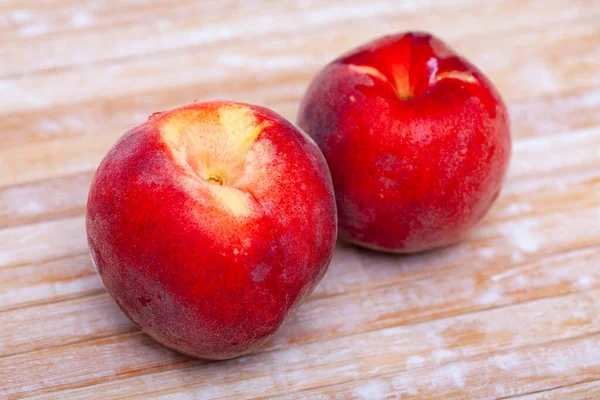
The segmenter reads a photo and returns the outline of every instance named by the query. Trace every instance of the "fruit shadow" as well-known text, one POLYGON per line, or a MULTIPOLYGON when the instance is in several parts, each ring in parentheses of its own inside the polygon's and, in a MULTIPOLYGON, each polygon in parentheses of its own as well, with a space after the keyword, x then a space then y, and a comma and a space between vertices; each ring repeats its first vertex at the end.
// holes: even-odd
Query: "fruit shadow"
POLYGON ((361 248, 342 241, 337 242, 330 267, 324 278, 309 297, 280 329, 278 333, 264 345, 263 350, 281 349, 296 345, 314 343, 323 340, 329 340, 377 329, 388 327, 388 323, 396 324, 402 318, 395 316, 388 321, 378 317, 378 298, 383 298, 398 303, 397 312, 406 314, 406 319, 410 314, 410 308, 418 306, 411 297, 425 280, 458 259, 465 259, 459 254, 471 252, 470 245, 466 244, 457 245, 416 254, 390 254, 361 248))
POLYGON ((324 278, 314 291, 313 296, 324 296, 342 294, 367 289, 389 283, 424 278, 436 273, 439 269, 453 262, 461 255, 471 251, 471 246, 465 242, 459 244, 413 254, 389 253, 360 247, 339 239, 335 246, 334 255, 328 271, 324 278))

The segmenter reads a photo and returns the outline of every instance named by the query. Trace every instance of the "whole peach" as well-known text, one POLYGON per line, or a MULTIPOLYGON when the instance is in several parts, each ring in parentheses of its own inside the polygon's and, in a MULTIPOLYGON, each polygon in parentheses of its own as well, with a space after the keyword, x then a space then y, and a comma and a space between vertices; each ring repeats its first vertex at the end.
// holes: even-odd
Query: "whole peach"
POLYGON ((126 133, 103 159, 92 181, 87 207, 87 234, 92 257, 105 287, 123 311, 150 336, 166 346, 195 357, 213 359, 226 359, 251 351, 271 337, 321 279, 330 262, 336 237, 336 209, 330 174, 323 156, 312 140, 279 115, 263 107, 231 102, 212 102, 191 104, 151 116, 149 120, 126 133))
POLYGON ((383 251, 411 253, 448 245, 461 239, 484 215, 499 194, 510 157, 511 145, 508 114, 500 96, 489 80, 477 68, 455 53, 439 39, 425 33, 406 33, 381 38, 349 52, 327 65, 312 82, 303 100, 299 114, 299 126, 313 137, 323 152, 330 168, 337 200, 340 236, 356 244, 383 251))

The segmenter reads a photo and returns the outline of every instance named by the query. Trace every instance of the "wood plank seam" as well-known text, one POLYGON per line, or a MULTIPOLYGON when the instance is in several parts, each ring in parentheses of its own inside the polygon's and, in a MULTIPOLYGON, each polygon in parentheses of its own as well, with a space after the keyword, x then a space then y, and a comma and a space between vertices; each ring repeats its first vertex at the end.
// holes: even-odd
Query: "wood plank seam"
MULTIPOLYGON (((554 340, 521 346, 514 347, 497 351, 486 353, 477 354, 469 357, 459 358, 448 362, 436 363, 436 367, 443 367, 443 366, 474 359, 478 359, 505 354, 521 350, 541 347, 545 347, 549 345, 574 341, 593 337, 600 336, 600 330, 594 332, 562 339, 554 340)), ((401 372, 405 372, 413 370, 424 369, 433 365, 433 363, 429 363, 415 368, 408 368, 396 371, 392 373, 379 375, 375 374, 360 380, 350 380, 332 385, 325 385, 316 387, 312 387, 290 393, 291 394, 296 394, 309 391, 312 391, 328 387, 334 387, 344 385, 349 383, 358 384, 358 382, 385 377, 392 377, 401 372)), ((151 392, 154 393, 161 393, 159 392, 151 392)), ((579 384, 583 382, 576 382, 579 384)), ((169 393, 167 390, 165 393, 169 393)))
MULTIPOLYGON (((597 92, 600 87, 592 83, 591 85, 585 88, 564 88, 560 92, 538 95, 532 95, 526 99, 509 104, 509 108, 513 109, 526 106, 531 103, 556 101, 576 95, 582 96, 597 92)), ((275 102, 269 102, 269 106, 277 108, 287 104, 296 107, 299 103, 301 99, 301 93, 297 93, 291 98, 287 100, 278 100, 275 102)), ((60 140, 70 137, 81 136, 80 135, 72 135, 56 138, 51 136, 38 139, 29 143, 37 143, 46 142, 52 140, 60 140)), ((18 112, 10 114, 6 114, 4 118, 8 119, 15 118, 27 113, 18 112)), ((97 107, 101 107, 94 101, 78 105, 92 108, 97 107)), ((563 131, 558 129, 553 131, 555 133, 545 132, 545 135, 563 133, 563 131)), ((44 179, 32 180, 32 184, 40 183, 45 181, 44 179)), ((10 145, 4 146, 4 143, 0 143, 0 149, 4 147, 10 147, 10 145)), ((157 96, 156 93, 145 93, 149 95, 157 96)), ((56 107, 53 111, 56 113, 56 107)), ((514 121, 513 122, 513 130, 514 128, 514 121)))
MULTIPOLYGON (((33 221, 26 221, 22 223, 18 223, 0 227, 0 232, 6 229, 54 221, 61 221, 84 215, 85 213, 85 206, 78 206, 77 208, 66 213, 66 215, 60 215, 56 216, 51 214, 33 221)), ((70 176, 77 176, 91 174, 96 169, 89 170, 87 169, 73 173, 61 174, 53 176, 52 179, 58 179, 62 180, 66 179, 70 176)), ((0 190, 10 190, 14 188, 35 185, 35 182, 26 181, 16 184, 0 185, 0 190)), ((528 143, 532 139, 516 139, 514 146, 518 146, 522 143, 528 143)), ((593 177, 586 180, 581 184, 593 184, 597 181, 598 177, 593 177)), ((573 133, 571 132, 567 134, 563 133, 558 133, 552 136, 561 137, 568 137, 573 133)), ((516 181, 521 182, 525 179, 529 179, 526 177, 515 177, 512 182, 516 181)), ((509 216, 504 216, 502 220, 509 220, 509 216)), ((533 214, 536 210, 529 210, 533 214)), ((550 171, 555 174, 557 171, 550 171)), ((510 187, 510 181, 507 186, 510 187)), ((588 128, 593 130, 593 127, 588 128)), ((586 132, 587 130, 582 131, 586 132)))
POLYGON ((106 294, 106 290, 103 288, 101 289, 97 289, 86 292, 81 292, 70 295, 66 295, 62 296, 56 298, 51 301, 36 301, 12 307, 2 308, 0 310, 0 314, 13 311, 25 309, 38 306, 45 305, 58 304, 63 302, 67 302, 84 298, 87 298, 106 294))
MULTIPOLYGON (((157 368, 152 368, 147 371, 142 369, 126 375, 113 376, 107 380, 102 380, 94 384, 117 381, 135 376, 150 375, 160 372, 176 370, 202 364, 214 363, 214 361, 188 359, 181 363, 175 363, 163 366, 160 370, 154 370, 157 368)), ((545 298, 539 298, 530 300, 503 305, 452 315, 445 316, 441 318, 428 319, 411 323, 389 326, 382 329, 389 329, 398 326, 406 327, 440 320, 449 319, 460 315, 460 316, 484 313, 488 311, 517 306, 542 300, 545 298)), ((599 334, 599 330, 592 333, 545 342, 540 342, 533 345, 510 347, 498 352, 500 354, 510 351, 518 350, 522 348, 526 348, 578 339, 599 334)), ((83 341, 76 344, 80 344, 103 340, 108 338, 145 335, 142 331, 132 332, 101 338, 83 341)), ((598 290, 599 289, 588 289, 550 297, 554 298, 564 298, 571 297, 598 290)), ((346 335, 319 340, 322 343, 347 337, 355 336, 379 330, 375 329, 346 335)), ((462 361, 481 356, 482 354, 486 356, 496 354, 497 352, 490 352, 457 359, 447 363, 435 364, 440 366, 447 364, 462 361)), ((273 348, 262 352, 254 353, 248 356, 256 355, 262 353, 269 353, 281 350, 281 348, 273 348)), ((8 356, 0 357, 0 359, 4 358, 9 359, 16 356, 28 353, 15 354, 8 356)), ((311 342, 295 344, 285 348, 290 348, 298 346, 303 346, 311 342)), ((75 344, 67 344, 67 345, 52 347, 59 348, 68 347, 75 344)), ((426 367, 434 363, 426 363, 416 369, 426 367)), ((91 386, 86 384, 86 385, 68 387, 69 389, 73 388, 91 386)), ((54 390, 50 390, 43 393, 54 393, 54 390)), ((371 379, 379 375, 368 377, 371 379)), ((42 350, 37 350, 30 353, 34 353, 42 350)), ((408 367, 405 371, 412 369, 408 367)))
MULTIPOLYGON (((542 400, 535 394, 544 395, 544 400, 546 397, 546 395, 551 395, 555 393, 564 391, 566 389, 568 392, 571 389, 577 389, 583 386, 595 386, 596 388, 595 392, 588 392, 585 397, 577 397, 578 400, 596 400, 595 396, 600 390, 600 380, 595 380, 586 380, 576 383, 563 385, 550 389, 545 389, 511 397, 506 397, 498 400, 512 399, 517 400, 542 400)), ((553 397, 553 399, 562 400, 567 399, 564 397, 553 397)), ((574 399, 568 399, 571 400, 576 400, 574 399)))
MULTIPOLYGON (((582 24, 568 24, 566 25, 559 25, 558 29, 565 29, 564 27, 568 26, 570 30, 571 28, 575 29, 580 34, 591 36, 589 31, 580 32, 583 30, 578 26, 582 24)), ((584 86, 589 85, 589 78, 587 83, 581 82, 577 83, 576 79, 579 75, 573 75, 573 81, 571 86, 580 87, 584 86)), ((577 59, 580 60, 582 56, 583 58, 586 52, 589 58, 590 51, 586 50, 578 50, 578 47, 572 46, 573 52, 577 52, 578 51, 583 54, 578 55, 577 59)), ((536 39, 531 37, 532 35, 536 34, 536 31, 531 31, 529 28, 526 32, 530 35, 524 34, 521 35, 520 38, 527 38, 530 40, 536 39)), ((29 104, 25 107, 28 109, 33 108, 39 109, 42 108, 41 102, 38 104, 29 104)), ((78 98, 74 95, 71 102, 75 102, 84 100, 84 98, 78 98)), ((63 103, 59 98, 55 98, 53 104, 55 105, 63 103)), ((564 47, 564 46, 560 48, 564 53, 565 49, 570 51, 572 47, 564 47)), ((540 90, 544 88, 540 86, 539 91, 543 92, 553 90, 549 87, 548 90, 540 90)), ((21 83, 16 81, 14 82, 10 82, 18 87, 21 83)), ((137 88, 133 88, 130 90, 134 90, 137 92, 141 91, 141 87, 137 88)), ((96 96, 103 97, 99 91, 96 91, 96 96)), ((546 54, 544 51, 540 54, 550 57, 550 54, 546 54)), ((40 92, 37 94, 43 98, 44 93, 40 92)), ((583 18, 580 22, 585 22, 587 18, 583 18)), ((567 65, 558 64, 567 69, 567 65)), ((111 93, 110 97, 114 97, 115 93, 111 93)), ((18 106, 17 105, 17 109, 22 109, 22 107, 18 106)), ((554 49, 554 53, 558 51, 558 49, 554 49)), ((581 43, 585 43, 588 41, 581 41, 581 43)), ((553 28, 557 29, 557 25, 553 28)), ((189 83, 185 86, 189 86, 190 81, 189 83)), ((537 33, 539 37, 539 32, 537 32, 537 33)), ((484 35, 479 37, 485 37, 484 35)), ((100 70, 98 73, 102 73, 100 70)), ((316 66, 313 68, 317 68, 316 66)), ((196 82, 196 80, 193 81, 196 82)))
MULTIPOLYGON (((383 288, 396 285, 399 283, 416 283, 428 279, 428 276, 418 276, 414 278, 393 280, 388 280, 383 283, 364 286, 354 290, 336 293, 324 293, 320 295, 311 295, 304 303, 326 298, 332 298, 360 292, 383 288)), ((534 264, 545 260, 555 258, 562 255, 579 252, 585 250, 600 248, 600 244, 596 245, 576 247, 567 250, 547 253, 537 258, 533 258, 519 263, 511 264, 511 268, 517 269, 520 266, 526 266, 530 264, 534 264)), ((97 296, 101 294, 106 293, 105 289, 100 289, 85 293, 76 294, 71 297, 58 299, 50 301, 38 303, 27 304, 10 308, 0 309, 0 314, 11 311, 28 308, 34 306, 56 304, 82 298, 97 296)), ((59 260, 68 259, 77 257, 88 254, 88 250, 78 254, 65 256, 50 260, 45 260, 42 264, 59 260)), ((18 268, 28 264, 10 266, 5 268, 18 268)), ((500 269, 505 267, 500 266, 496 266, 489 269, 500 269)), ((462 274, 459 271, 458 275, 462 274)))
MULTIPOLYGON (((66 66, 35 70, 28 73, 15 73, 0 75, 0 78, 7 79, 25 77, 38 73, 42 73, 54 71, 70 71, 79 68, 87 68, 99 65, 117 64, 120 62, 138 59, 146 57, 159 58, 163 56, 167 57, 174 54, 183 53, 194 51, 204 48, 209 44, 201 43, 199 44, 190 44, 180 47, 150 51, 145 53, 127 56, 116 57, 88 63, 83 63, 66 66)), ((493 36, 516 32, 514 28, 505 28, 500 25, 493 25, 492 27, 498 26, 497 30, 480 33, 480 35, 493 36)), ((595 18, 596 11, 593 7, 585 16, 575 16, 574 19, 591 19, 595 18)), ((241 37, 223 41, 219 41, 214 44, 216 46, 221 46, 228 41, 241 40, 246 39, 241 37)), ((529 26, 522 26, 519 31, 530 32, 529 26)), ((335 23, 340 24, 347 24, 349 20, 336 20, 335 23)), ((265 35, 271 35, 274 33, 269 30, 264 30, 265 35)), ((555 20, 548 23, 548 28, 556 24, 555 20)), ((322 29, 322 25, 316 25, 312 29, 322 29)), ((361 18, 358 16, 350 19, 350 21, 361 18)), ((254 36, 254 40, 262 36, 254 36)), ((105 28, 99 27, 98 30, 104 30, 105 28)), ((387 13, 390 13, 388 8, 387 13)))
POLYGON ((567 388, 583 384, 588 383, 600 382, 600 379, 586 379, 578 382, 562 385, 552 387, 541 390, 529 392, 514 396, 500 397, 495 400, 501 400, 518 399, 525 396, 536 394, 541 394, 545 392, 555 391, 554 390, 567 388))

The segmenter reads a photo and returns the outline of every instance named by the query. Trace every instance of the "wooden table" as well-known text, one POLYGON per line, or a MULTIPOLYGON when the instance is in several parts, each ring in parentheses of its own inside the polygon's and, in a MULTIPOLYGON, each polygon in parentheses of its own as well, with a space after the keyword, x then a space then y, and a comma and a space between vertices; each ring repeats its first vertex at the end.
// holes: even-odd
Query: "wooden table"
POLYGON ((0 398, 88 399, 149 398, 203 399, 217 397, 348 398, 437 398, 599 399, 600 390, 600 3, 596 0, 393 1, 273 0, 252 1, 4 0, 0 5, 0 398), (161 347, 131 325, 108 297, 93 270, 87 248, 83 218, 89 181, 100 159, 121 134, 153 113, 195 99, 227 98, 265 105, 293 120, 307 84, 321 66, 346 49, 383 34, 407 29, 431 30, 480 67, 493 79, 511 109, 515 152, 503 194, 471 238, 452 248, 414 256, 386 256, 338 244, 330 270, 315 292, 260 353, 225 362, 209 363, 192 360, 161 347))

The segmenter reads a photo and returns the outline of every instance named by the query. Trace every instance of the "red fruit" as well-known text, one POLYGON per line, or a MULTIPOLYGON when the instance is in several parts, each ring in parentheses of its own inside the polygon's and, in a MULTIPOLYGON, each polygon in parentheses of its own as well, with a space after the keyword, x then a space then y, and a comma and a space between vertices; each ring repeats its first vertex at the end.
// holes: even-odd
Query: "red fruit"
POLYGON ((324 159, 314 142, 279 115, 265 108, 238 103, 213 102, 190 104, 167 112, 155 114, 146 122, 125 134, 102 161, 92 182, 87 207, 87 234, 92 257, 106 289, 126 314, 148 334, 162 344, 186 354, 201 358, 226 359, 251 351, 271 337, 321 279, 331 259, 336 235, 336 211, 330 175, 324 159))
POLYGON ((299 115, 299 125, 313 137, 323 152, 330 168, 337 200, 340 236, 352 242, 369 248, 393 252, 410 253, 448 245, 461 239, 484 215, 499 194, 510 156, 509 120, 506 108, 493 85, 478 69, 456 54, 437 38, 424 33, 406 33, 378 39, 349 52, 326 66, 312 82, 302 103, 299 115))

